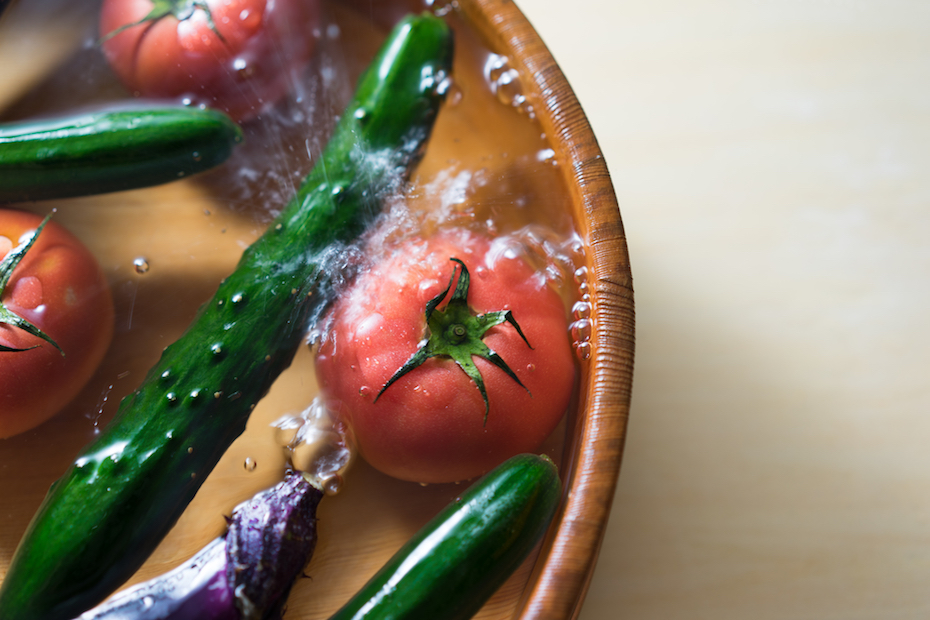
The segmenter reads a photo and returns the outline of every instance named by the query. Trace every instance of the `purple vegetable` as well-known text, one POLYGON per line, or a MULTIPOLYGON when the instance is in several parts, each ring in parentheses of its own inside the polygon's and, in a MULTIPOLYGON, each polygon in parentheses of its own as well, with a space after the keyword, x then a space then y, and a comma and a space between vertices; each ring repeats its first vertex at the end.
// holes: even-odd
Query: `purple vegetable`
POLYGON ((211 542, 185 564, 159 577, 121 592, 99 606, 81 615, 78 620, 263 620, 280 618, 291 587, 309 560, 316 543, 316 508, 324 493, 298 472, 289 472, 282 482, 236 507, 229 521, 227 533, 211 542))

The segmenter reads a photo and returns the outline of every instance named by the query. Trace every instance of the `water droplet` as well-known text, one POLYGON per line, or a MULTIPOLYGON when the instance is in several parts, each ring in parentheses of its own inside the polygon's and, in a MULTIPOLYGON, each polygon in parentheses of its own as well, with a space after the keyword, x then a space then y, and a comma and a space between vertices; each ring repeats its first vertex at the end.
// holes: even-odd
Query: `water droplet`
POLYGON ((241 11, 239 15, 239 19, 243 21, 247 19, 248 19, 250 13, 248 9, 245 9, 241 11))
POLYGON ((187 448, 187 453, 189 454, 193 454, 194 450, 194 449, 192 446, 187 448))
POLYGON ((198 152, 196 151, 192 153, 192 157, 195 162, 198 162, 202 161, 202 155, 198 152))
POLYGON ((537 152, 537 160, 544 163, 547 163, 553 166, 559 165, 555 156, 555 151, 550 148, 546 148, 537 152))
POLYGON ((491 90, 502 104, 516 108, 520 111, 532 114, 532 109, 526 99, 519 72, 511 66, 509 58, 495 54, 490 54, 484 68, 485 78, 491 90))
POLYGON ((237 292, 231 297, 230 301, 236 306, 242 305, 245 301, 245 297, 243 293, 237 292))
POLYGON ((583 319, 590 319, 592 307, 588 301, 579 301, 574 304, 572 309, 573 315, 576 320, 583 319))
POLYGON ((254 472, 257 466, 257 462, 251 457, 247 457, 244 461, 244 469, 249 472, 254 472))
POLYGON ((224 353, 224 351, 222 343, 213 343, 210 348, 211 353, 216 357, 221 357, 224 353))
POLYGON ((446 107, 454 107, 460 105, 464 98, 464 92, 457 82, 448 77, 448 83, 445 88, 446 92, 446 107))
POLYGON ((289 416, 285 419, 281 419, 275 424, 274 439, 278 445, 285 448, 291 445, 295 440, 299 432, 302 422, 299 417, 293 416, 289 416))
POLYGON ((332 496, 338 494, 341 490, 344 482, 342 477, 338 474, 334 474, 323 481, 323 487, 324 493, 328 496, 332 496))
POLYGON ((253 76, 255 72, 255 66, 247 62, 246 59, 240 57, 233 60, 232 67, 235 72, 237 77, 241 79, 247 79, 253 76))
POLYGON ((359 388, 359 396, 363 398, 366 398, 371 395, 372 390, 369 386, 365 385, 364 385, 359 388))
POLYGON ((571 327, 571 331, 573 339, 576 343, 586 342, 590 339, 592 331, 592 322, 588 319, 581 319, 572 323, 571 327))
POLYGON ((145 596, 142 601, 143 605, 146 609, 151 608, 155 603, 155 601, 153 597, 149 596, 145 596))
POLYGON ((169 404, 173 405, 176 404, 178 399, 176 393, 172 392, 168 392, 166 395, 166 398, 169 404))
POLYGON ((143 274, 148 272, 150 268, 150 265, 147 259, 143 257, 136 257, 133 262, 133 266, 136 273, 143 274))
POLYGON ((590 359, 592 352, 592 346, 590 342, 581 342, 575 345, 575 349, 576 355, 578 359, 584 361, 590 359))
POLYGON ((588 271, 586 266, 578 267, 574 272, 574 278, 577 283, 581 283, 586 282, 587 278, 588 271))
POLYGON ((456 4, 456 0, 426 0, 426 6, 437 16, 442 17, 447 15, 455 9, 456 4))

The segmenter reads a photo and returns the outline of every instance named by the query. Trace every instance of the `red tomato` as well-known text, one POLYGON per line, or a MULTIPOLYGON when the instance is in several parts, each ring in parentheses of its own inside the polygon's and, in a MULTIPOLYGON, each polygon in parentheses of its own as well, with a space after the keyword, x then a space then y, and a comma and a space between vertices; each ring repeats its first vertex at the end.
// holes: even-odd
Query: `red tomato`
MULTIPOLYGON (((553 431, 567 409, 574 383, 574 365, 563 302, 522 256, 504 251, 488 239, 462 229, 408 242, 356 280, 331 308, 326 332, 322 337, 315 362, 321 391, 327 405, 352 430, 360 453, 373 467, 400 479, 424 483, 462 481, 481 475, 514 454, 536 450, 553 431), (457 265, 450 258, 461 259, 471 274, 466 304, 477 314, 509 310, 532 348, 509 322, 496 325, 481 340, 511 368, 523 386, 498 367, 481 357, 472 358, 487 388, 488 410, 476 383, 449 357, 431 357, 378 393, 417 350, 427 333, 425 304, 446 289, 457 265)), ((437 311, 446 308, 451 291, 437 311)))
MULTIPOLYGON (((65 354, 44 340, 8 323, 0 323, 0 346, 18 349, 34 348, 23 351, 0 350, 0 438, 6 438, 37 426, 59 411, 79 392, 97 368, 109 345, 113 333, 114 312, 109 288, 94 257, 80 241, 52 220, 47 223, 14 270, 0 298, 7 310, 31 323, 53 340, 65 354)), ((24 234, 34 232, 43 218, 27 212, 0 210, 0 259, 19 245, 24 234)))
POLYGON ((190 0, 103 0, 99 26, 106 58, 123 83, 139 96, 161 98, 189 97, 192 102, 219 109, 240 120, 252 117, 286 93, 294 77, 294 71, 304 65, 316 46, 314 31, 319 22, 319 0, 207 0, 198 3, 190 0), (166 15, 148 20, 155 5, 166 15))

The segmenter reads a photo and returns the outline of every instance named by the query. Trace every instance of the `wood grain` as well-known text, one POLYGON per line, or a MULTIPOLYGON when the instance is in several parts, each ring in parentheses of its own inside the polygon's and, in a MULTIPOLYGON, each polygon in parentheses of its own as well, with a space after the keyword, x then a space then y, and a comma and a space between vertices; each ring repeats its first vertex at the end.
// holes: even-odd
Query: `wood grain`
POLYGON ((586 242, 588 277, 593 306, 592 354, 587 363, 580 403, 575 416, 566 473, 565 501, 530 584, 519 617, 527 619, 573 619, 580 610, 595 564, 609 514, 623 451, 631 392, 634 351, 634 313, 632 279, 624 231, 615 195, 604 160, 587 119, 568 82, 539 37, 513 2, 502 0, 477 0, 459 3, 469 19, 489 40, 492 48, 509 57, 519 67, 527 94, 558 156, 572 199, 572 209, 586 242))

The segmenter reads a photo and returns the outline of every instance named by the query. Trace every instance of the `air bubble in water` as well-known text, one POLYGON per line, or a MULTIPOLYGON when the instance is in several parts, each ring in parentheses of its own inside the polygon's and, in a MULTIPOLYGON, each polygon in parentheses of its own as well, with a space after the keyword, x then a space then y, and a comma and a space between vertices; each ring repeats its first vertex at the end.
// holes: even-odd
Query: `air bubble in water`
POLYGON ((502 104, 516 108, 522 112, 528 113, 531 117, 534 116, 532 108, 528 103, 525 96, 520 74, 516 69, 511 66, 508 57, 495 54, 490 54, 484 68, 485 78, 492 91, 502 104))
POLYGON ((574 318, 577 320, 590 318, 592 309, 591 304, 587 301, 578 301, 573 306, 572 310, 574 318))
POLYGON ((325 487, 327 481, 338 475, 348 467, 354 452, 349 434, 342 426, 335 423, 328 410, 319 399, 315 399, 304 411, 296 415, 286 415, 274 422, 276 440, 282 446, 286 458, 293 468, 303 472, 318 481, 325 487))
POLYGON ((333 474, 332 476, 324 480, 323 481, 323 491, 328 496, 332 496, 337 494, 341 491, 343 484, 343 478, 338 474, 333 474))
POLYGON ((583 266, 575 270, 574 275, 575 281, 580 284, 581 283, 586 282, 587 278, 587 274, 588 272, 587 267, 583 266))
POLYGON ((457 4, 456 0, 426 0, 427 7, 436 15, 440 17, 446 16, 456 8, 457 4))
POLYGON ((545 148, 537 152, 537 160, 541 161, 545 161, 554 157, 555 153, 553 149, 549 148, 545 148))
POLYGON ((133 260, 133 266, 136 273, 143 274, 148 272, 150 268, 150 265, 147 259, 143 257, 139 257, 133 260))
POLYGON ((446 92, 446 107, 453 107, 459 105, 464 98, 464 93, 461 87, 455 81, 448 77, 447 82, 448 82, 445 88, 446 92))
POLYGON ((238 78, 243 79, 247 79, 253 76, 255 71, 254 66, 245 59, 240 57, 233 60, 232 66, 238 78))
POLYGON ((249 472, 254 472, 257 466, 257 462, 251 457, 247 457, 244 461, 244 469, 249 472))
POLYGON ((592 329, 592 322, 588 319, 581 319, 573 322, 571 326, 571 331, 573 339, 576 343, 583 342, 590 340, 592 329))

